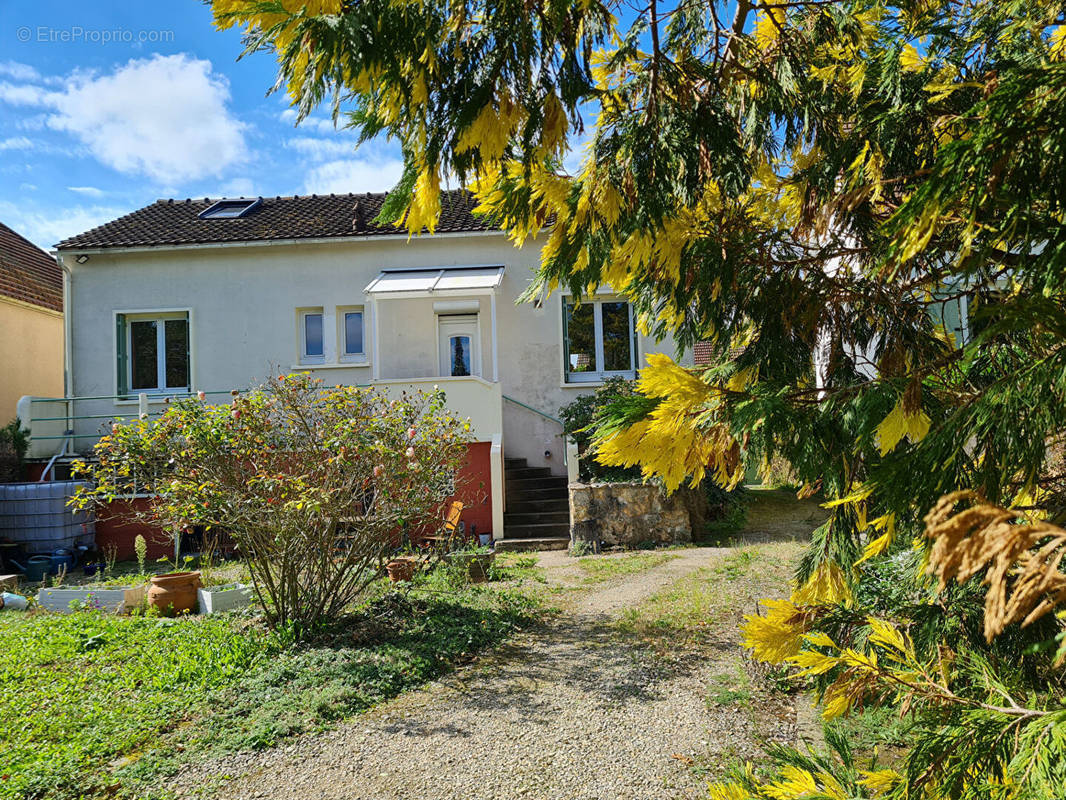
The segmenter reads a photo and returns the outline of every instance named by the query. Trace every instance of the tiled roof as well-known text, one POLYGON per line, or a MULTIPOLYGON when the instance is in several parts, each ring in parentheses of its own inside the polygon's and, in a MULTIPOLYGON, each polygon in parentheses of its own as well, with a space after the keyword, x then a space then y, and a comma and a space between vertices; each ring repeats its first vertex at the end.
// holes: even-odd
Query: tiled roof
MULTIPOLYGON (((219 199, 162 200, 61 242, 57 249, 163 246, 192 244, 320 238, 346 238, 388 234, 406 237, 406 228, 373 224, 387 195, 368 193, 262 198, 257 206, 241 218, 201 219, 198 215, 219 199)), ((494 230, 498 227, 486 219, 472 214, 475 202, 470 194, 461 190, 441 192, 442 211, 436 232, 472 232, 494 230)))
POLYGON ((55 260, 48 254, 4 224, 0 222, 0 295, 58 311, 63 311, 62 290, 62 272, 55 260))

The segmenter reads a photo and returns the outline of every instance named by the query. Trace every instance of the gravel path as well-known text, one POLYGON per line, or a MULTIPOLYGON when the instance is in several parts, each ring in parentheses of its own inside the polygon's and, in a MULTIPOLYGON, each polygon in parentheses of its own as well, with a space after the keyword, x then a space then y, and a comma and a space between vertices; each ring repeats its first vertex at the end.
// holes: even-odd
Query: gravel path
MULTIPOLYGON (((172 786, 195 797, 194 787, 217 791, 222 798, 386 800, 509 800, 589 800, 694 798, 705 795, 705 781, 694 767, 709 757, 743 758, 756 754, 753 714, 735 706, 720 706, 706 701, 711 675, 738 668, 735 626, 724 624, 721 644, 686 666, 667 669, 648 649, 619 635, 612 624, 619 614, 695 570, 721 560, 729 550, 696 547, 655 568, 614 580, 576 597, 553 623, 515 637, 506 647, 477 663, 421 690, 406 694, 329 732, 305 737, 272 751, 238 754, 189 768, 172 786)), ((561 553, 543 553, 539 558, 548 571, 565 572, 574 561, 561 553)), ((792 738, 792 721, 784 720, 773 738, 792 738)))

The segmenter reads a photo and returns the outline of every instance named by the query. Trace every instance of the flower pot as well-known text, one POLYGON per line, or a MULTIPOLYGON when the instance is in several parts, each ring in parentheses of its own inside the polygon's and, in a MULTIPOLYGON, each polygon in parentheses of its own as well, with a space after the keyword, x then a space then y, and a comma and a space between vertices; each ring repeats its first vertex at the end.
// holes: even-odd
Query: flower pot
POLYGON ((451 562, 465 566, 471 583, 483 583, 488 581, 488 572, 494 560, 495 551, 490 551, 486 553, 476 553, 462 552, 450 553, 445 556, 451 562))
POLYGON ((197 592, 201 585, 199 572, 179 572, 153 576, 148 593, 148 604, 164 615, 174 615, 193 611, 197 604, 197 592))
POLYGON ((253 601, 252 587, 237 583, 198 589, 198 602, 200 614, 212 614, 249 606, 253 601))
POLYGON ((394 582, 409 581, 413 579, 415 564, 413 561, 406 559, 396 559, 387 563, 386 568, 390 580, 394 582))
POLYGON ((118 613, 127 613, 132 609, 138 607, 144 601, 145 585, 105 589, 78 587, 65 587, 43 588, 39 591, 37 601, 40 607, 53 612, 66 613, 82 609, 96 609, 118 613))

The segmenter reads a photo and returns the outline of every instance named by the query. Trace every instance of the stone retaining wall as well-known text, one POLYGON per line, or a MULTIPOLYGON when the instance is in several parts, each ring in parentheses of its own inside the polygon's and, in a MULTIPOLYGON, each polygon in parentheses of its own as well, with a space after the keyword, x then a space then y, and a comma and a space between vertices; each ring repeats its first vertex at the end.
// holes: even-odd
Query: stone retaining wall
POLYGON ((668 496, 657 486, 634 483, 571 483, 569 487, 571 543, 586 542, 596 546, 633 548, 649 544, 671 544, 692 542, 694 530, 701 530, 707 520, 708 504, 702 491, 683 488, 668 496))

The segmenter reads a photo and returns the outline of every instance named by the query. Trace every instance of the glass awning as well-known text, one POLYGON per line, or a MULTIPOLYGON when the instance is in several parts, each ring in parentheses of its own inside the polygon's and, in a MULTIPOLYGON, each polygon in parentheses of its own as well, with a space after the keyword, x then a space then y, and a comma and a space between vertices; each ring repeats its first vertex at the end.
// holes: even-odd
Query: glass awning
POLYGON ((474 267, 456 267, 383 270, 364 290, 366 294, 378 296, 388 295, 405 296, 434 296, 444 294, 491 294, 497 289, 502 281, 504 266, 478 266, 474 267))

